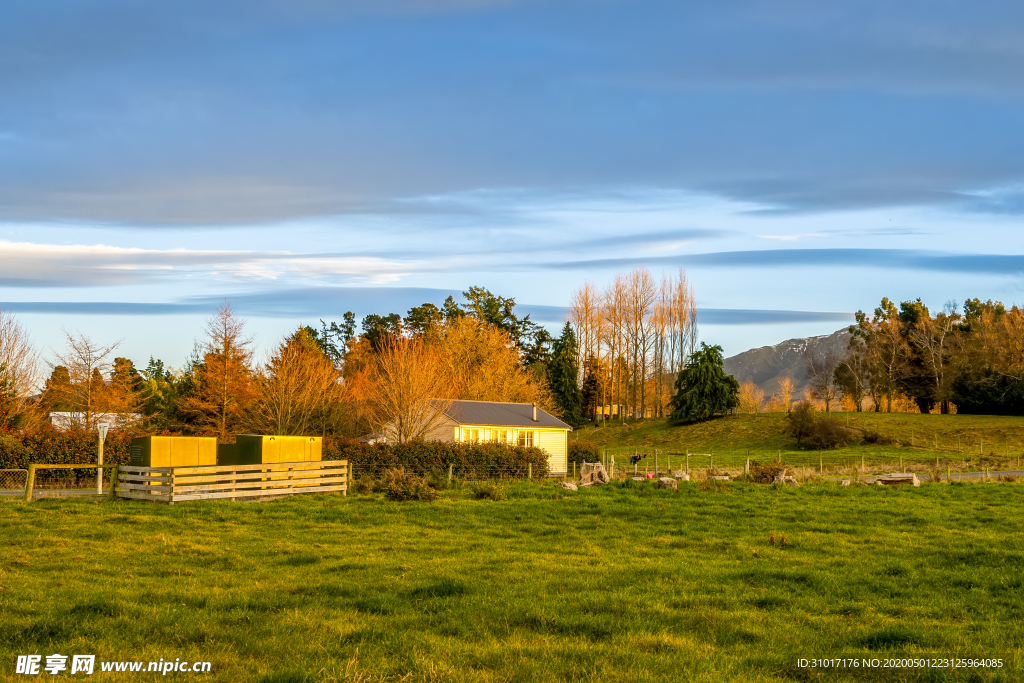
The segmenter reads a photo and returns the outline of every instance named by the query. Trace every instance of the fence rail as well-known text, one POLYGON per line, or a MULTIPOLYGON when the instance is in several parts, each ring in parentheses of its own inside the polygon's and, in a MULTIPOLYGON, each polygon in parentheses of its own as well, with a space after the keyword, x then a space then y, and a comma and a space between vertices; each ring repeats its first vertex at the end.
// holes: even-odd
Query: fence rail
POLYGON ((112 492, 116 497, 172 504, 178 502, 197 500, 267 497, 308 493, 339 492, 347 496, 349 476, 348 461, 317 461, 231 466, 156 468, 129 466, 120 466, 117 471, 117 482, 112 492))

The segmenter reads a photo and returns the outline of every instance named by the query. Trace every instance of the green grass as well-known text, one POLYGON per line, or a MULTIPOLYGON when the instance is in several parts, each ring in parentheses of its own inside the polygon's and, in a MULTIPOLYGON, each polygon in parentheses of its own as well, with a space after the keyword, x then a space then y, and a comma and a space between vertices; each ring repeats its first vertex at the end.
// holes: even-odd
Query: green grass
MULTIPOLYGON (((846 674, 799 669, 796 658, 930 653, 1005 658, 1003 673, 857 671, 850 680, 1019 681, 1024 663, 1024 545, 1024 487, 1008 483, 936 484, 900 489, 812 484, 796 489, 734 483, 712 487, 684 483, 677 493, 630 481, 570 494, 550 482, 507 485, 503 501, 475 500, 471 487, 448 490, 434 503, 393 503, 376 496, 301 496, 267 503, 206 502, 167 506, 127 501, 49 500, 0 503, 0 677, 13 677, 15 654, 96 654, 99 660, 178 658, 213 662, 210 675, 168 674, 181 681, 842 681, 846 674), (771 533, 786 534, 788 547, 769 545, 771 533)), ((93 680, 153 680, 153 674, 96 674, 93 680)))
MULTIPOLYGON (((859 435, 877 432, 893 443, 860 445, 818 452, 801 448, 787 432, 788 422, 784 413, 764 413, 756 415, 735 415, 686 426, 670 426, 665 419, 647 419, 595 428, 590 426, 575 430, 570 438, 590 441, 610 451, 620 471, 633 471, 627 460, 634 452, 652 454, 657 448, 662 468, 671 456, 673 469, 681 462, 680 453, 713 453, 716 466, 740 468, 748 456, 754 460, 773 461, 779 458, 788 464, 817 468, 821 463, 827 471, 845 472, 863 461, 871 469, 895 469, 902 463, 920 471, 934 468, 937 461, 944 472, 948 464, 955 471, 1008 468, 1018 469, 1024 455, 1024 417, 864 413, 836 413, 835 418, 859 435)), ((691 466, 706 466, 707 460, 691 460, 691 466)), ((644 460, 639 469, 654 465, 652 457, 644 460)))

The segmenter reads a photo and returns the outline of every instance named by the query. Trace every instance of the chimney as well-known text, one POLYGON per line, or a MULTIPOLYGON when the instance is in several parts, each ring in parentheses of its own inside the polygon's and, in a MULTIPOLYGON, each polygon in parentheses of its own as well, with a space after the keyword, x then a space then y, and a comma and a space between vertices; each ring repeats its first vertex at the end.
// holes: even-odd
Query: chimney
POLYGON ((536 403, 533 403, 532 406, 533 411, 532 416, 532 420, 537 423, 537 407, 536 403))

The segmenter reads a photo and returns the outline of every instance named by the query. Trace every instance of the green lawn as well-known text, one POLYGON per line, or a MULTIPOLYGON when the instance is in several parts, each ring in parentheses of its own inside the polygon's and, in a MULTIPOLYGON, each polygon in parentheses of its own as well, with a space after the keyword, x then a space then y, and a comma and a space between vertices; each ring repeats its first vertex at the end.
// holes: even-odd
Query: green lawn
POLYGON ((211 502, 166 506, 130 501, 49 500, 0 503, 0 679, 30 680, 13 675, 16 654, 96 654, 98 660, 210 660, 210 674, 94 674, 93 680, 321 681, 844 681, 847 674, 800 669, 797 658, 918 654, 1004 658, 1002 672, 856 670, 848 680, 1021 681, 1024 664, 1024 487, 1010 483, 936 484, 900 489, 812 484, 796 489, 744 484, 683 484, 677 493, 630 481, 572 493, 558 490, 553 482, 512 484, 501 501, 474 500, 469 489, 450 489, 435 503, 394 503, 375 495, 301 496, 267 503, 211 502))
MULTIPOLYGON (((955 471, 1021 468, 1024 452, 1024 417, 863 413, 836 413, 835 418, 859 435, 878 434, 890 443, 867 444, 819 452, 802 449, 787 432, 788 421, 783 413, 763 413, 756 415, 736 415, 687 426, 670 426, 665 419, 648 419, 596 428, 590 426, 575 430, 570 438, 590 441, 610 451, 620 472, 633 471, 627 460, 632 453, 649 454, 639 469, 647 465, 653 470, 653 452, 659 450, 659 465, 664 467, 670 457, 674 469, 686 452, 714 454, 716 467, 741 468, 747 457, 761 461, 780 460, 799 467, 815 468, 822 464, 827 472, 846 473, 863 462, 871 470, 892 470, 904 465, 920 472, 949 466, 955 471)), ((707 459, 691 461, 691 465, 706 467, 707 459)))

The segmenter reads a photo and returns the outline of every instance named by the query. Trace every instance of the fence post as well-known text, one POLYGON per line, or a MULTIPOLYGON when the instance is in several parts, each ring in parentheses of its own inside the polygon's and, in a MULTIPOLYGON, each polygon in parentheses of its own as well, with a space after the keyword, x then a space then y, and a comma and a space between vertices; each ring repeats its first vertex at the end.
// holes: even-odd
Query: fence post
POLYGON ((819 450, 819 475, 823 475, 823 462, 821 454, 819 450))
POLYGON ((528 479, 532 481, 532 463, 528 463, 528 479))
POLYGON ((750 463, 749 452, 746 458, 744 470, 744 474, 749 474, 750 468, 750 463))
POLYGON ((951 480, 950 473, 950 467, 947 463, 947 479, 946 477, 947 484, 949 484, 951 480))
POLYGON ((448 473, 448 482, 451 483, 453 476, 453 464, 449 462, 448 473))
POLYGON ((111 479, 110 486, 108 494, 108 499, 112 500, 116 497, 115 494, 117 484, 119 465, 115 464, 111 471, 110 475, 111 479))
POLYGON ((658 449, 655 449, 655 477, 657 477, 659 473, 658 449))
POLYGON ((709 462, 710 469, 714 470, 713 461, 713 452, 711 453, 709 453, 710 463, 709 462))
POLYGON ((863 452, 862 454, 862 462, 861 471, 863 475, 866 471, 865 464, 865 458, 863 452))
POLYGON ((685 470, 688 475, 689 472, 689 453, 687 449, 686 456, 686 461, 685 470))
POLYGON ((36 471, 36 465, 30 463, 28 470, 25 491, 25 503, 31 502, 33 493, 35 473, 36 471))

